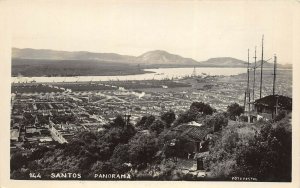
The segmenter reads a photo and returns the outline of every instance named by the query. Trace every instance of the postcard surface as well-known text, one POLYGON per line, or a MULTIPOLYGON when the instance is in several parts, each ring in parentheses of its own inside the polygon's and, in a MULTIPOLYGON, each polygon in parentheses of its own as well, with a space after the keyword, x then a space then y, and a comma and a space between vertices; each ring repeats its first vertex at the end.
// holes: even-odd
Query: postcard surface
POLYGON ((297 178, 299 161, 297 116, 296 81, 293 77, 297 76, 296 41, 298 2, 288 1, 265 1, 259 2, 237 1, 91 1, 54 1, 5 1, 1 3, 4 25, 5 42, 0 49, 8 55, 4 57, 3 81, 3 112, 1 116, 3 131, 4 166, 1 170, 2 187, 13 187, 21 183, 46 182, 69 186, 90 183, 94 185, 104 182, 139 182, 146 186, 146 181, 175 183, 180 182, 205 185, 213 187, 222 183, 245 183, 240 186, 261 182, 257 186, 263 185, 294 187, 300 184, 297 178))

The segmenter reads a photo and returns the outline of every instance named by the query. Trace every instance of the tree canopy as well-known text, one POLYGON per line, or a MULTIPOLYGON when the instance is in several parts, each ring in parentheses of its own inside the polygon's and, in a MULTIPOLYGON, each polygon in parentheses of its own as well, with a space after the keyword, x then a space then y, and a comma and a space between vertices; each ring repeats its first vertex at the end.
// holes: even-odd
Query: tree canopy
POLYGON ((228 115, 231 120, 236 120, 236 116, 240 116, 243 112, 244 114, 244 108, 238 104, 236 103, 232 103, 234 104, 230 104, 227 108, 227 111, 228 115))

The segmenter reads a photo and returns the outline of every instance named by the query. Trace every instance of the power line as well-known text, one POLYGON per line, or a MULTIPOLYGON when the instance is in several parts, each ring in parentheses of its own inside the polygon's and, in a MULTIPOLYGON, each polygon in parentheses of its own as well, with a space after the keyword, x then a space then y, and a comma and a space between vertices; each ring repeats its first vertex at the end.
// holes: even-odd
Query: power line
MULTIPOLYGON (((260 65, 257 65, 249 69, 252 69, 250 70, 255 69, 261 67, 261 63, 260 65)), ((270 58, 266 60, 264 60, 263 64, 264 64, 273 59, 274 58, 270 58)))

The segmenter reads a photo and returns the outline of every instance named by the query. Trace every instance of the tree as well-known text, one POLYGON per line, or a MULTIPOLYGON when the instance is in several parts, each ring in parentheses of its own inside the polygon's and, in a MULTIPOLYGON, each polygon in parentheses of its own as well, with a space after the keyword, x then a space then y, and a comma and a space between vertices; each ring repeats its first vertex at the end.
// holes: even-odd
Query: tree
POLYGON ((197 120, 198 117, 200 116, 204 116, 213 114, 216 111, 208 104, 206 104, 202 102, 193 102, 190 107, 190 109, 185 112, 181 114, 179 114, 178 118, 175 120, 174 125, 176 126, 183 123, 186 123, 197 120))
POLYGON ((81 139, 78 139, 74 140, 66 144, 62 144, 64 145, 60 146, 64 148, 64 150, 63 150, 65 155, 79 155, 80 152, 85 144, 81 139))
POLYGON ((210 116, 206 116, 205 121, 204 119, 204 124, 208 126, 213 127, 214 132, 216 132, 222 129, 222 127, 223 127, 227 126, 228 122, 228 120, 223 113, 217 113, 215 114, 210 116))
POLYGON ((96 146, 98 157, 97 155, 98 160, 103 160, 103 161, 107 160, 111 157, 113 149, 113 144, 105 142, 103 142, 99 141, 102 143, 98 143, 97 148, 96 146))
POLYGON ((111 157, 111 161, 117 161, 118 163, 122 163, 129 162, 129 145, 127 144, 120 144, 116 146, 111 157))
POLYGON ((130 167, 125 164, 129 162, 129 145, 127 144, 119 144, 119 145, 115 147, 114 151, 110 159, 110 161, 113 165, 114 163, 113 167, 114 173, 124 173, 131 169, 130 168, 130 167))
POLYGON ((234 103, 232 104, 227 107, 227 111, 228 115, 231 120, 236 120, 236 116, 240 116, 243 112, 244 114, 244 108, 238 104, 236 103, 234 103))
POLYGON ((151 115, 149 116, 144 116, 136 123, 136 127, 138 127, 144 130, 148 130, 150 126, 155 120, 155 116, 151 115))
POLYGON ((199 111, 198 113, 197 109, 192 108, 181 114, 179 114, 178 118, 175 120, 173 124, 175 125, 173 126, 175 126, 179 125, 183 123, 187 123, 193 121, 195 121, 198 115, 199 115, 199 111))
POLYGON ((257 178, 262 181, 291 181, 291 151, 292 140, 290 126, 288 121, 283 121, 278 124, 271 126, 268 124, 264 125, 261 131, 261 134, 253 140, 248 147, 244 147, 239 151, 237 153, 237 167, 238 165, 237 173, 244 175, 253 176, 257 178))
POLYGON ((210 155, 205 159, 205 163, 209 168, 213 177, 222 179, 234 176, 249 177, 257 178, 260 181, 291 181, 291 129, 288 120, 273 124, 266 122, 258 122, 254 125, 251 126, 242 124, 226 127, 222 132, 222 134, 215 133, 212 139, 213 141, 210 145, 210 155), (257 127, 261 127, 261 131, 257 132, 257 127))
POLYGON ((159 120, 155 120, 151 125, 149 129, 151 131, 157 133, 155 134, 159 134, 164 130, 165 124, 163 121, 159 120))
POLYGON ((173 123, 176 117, 175 113, 173 112, 175 111, 170 110, 169 111, 162 114, 161 116, 161 120, 163 120, 166 124, 168 127, 173 123))
POLYGON ((141 133, 136 135, 130 140, 129 145, 129 158, 132 163, 136 165, 141 164, 146 164, 152 162, 154 159, 154 157, 158 150, 157 140, 156 136, 149 134, 143 134, 141 133))
POLYGON ((191 109, 195 109, 199 112, 203 113, 205 115, 211 115, 215 110, 208 104, 201 102, 193 102, 190 107, 190 111, 191 109))
POLYGON ((18 152, 16 153, 11 156, 10 163, 10 167, 11 171, 13 171, 19 169, 24 165, 25 165, 27 161, 27 157, 22 155, 22 154, 18 152))
POLYGON ((124 126, 125 127, 114 126, 108 129, 105 133, 101 139, 105 139, 103 140, 108 143, 113 144, 113 147, 117 146, 120 143, 127 143, 130 138, 135 135, 136 131, 134 127, 130 123, 124 126))
POLYGON ((121 116, 123 115, 118 115, 114 120, 112 124, 110 125, 123 128, 125 126, 126 122, 125 122, 123 117, 121 116))
POLYGON ((146 121, 145 122, 144 127, 145 129, 149 129, 150 125, 155 121, 155 116, 151 115, 149 116, 148 116, 146 121))
POLYGON ((143 127, 144 126, 147 119, 147 116, 143 116, 136 124, 135 126, 138 128, 139 127, 143 127))

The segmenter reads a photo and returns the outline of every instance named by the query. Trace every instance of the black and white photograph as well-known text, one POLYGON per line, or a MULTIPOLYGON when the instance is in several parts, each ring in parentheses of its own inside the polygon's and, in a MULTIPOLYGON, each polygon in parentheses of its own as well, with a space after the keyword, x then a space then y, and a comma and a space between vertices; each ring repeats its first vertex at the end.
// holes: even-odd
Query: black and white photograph
POLYGON ((295 148, 300 143, 293 142, 295 126, 294 121, 295 116, 294 88, 295 60, 295 25, 300 23, 295 19, 295 7, 299 7, 299 1, 180 1, 159 0, 127 1, 41 0, 23 1, 2 1, 10 14, 10 55, 9 99, 5 101, 9 115, 7 123, 0 125, 9 129, 6 149, 8 158, 6 174, 13 181, 90 181, 94 182, 109 181, 144 181, 231 182, 270 182, 293 183, 295 175, 295 148))

